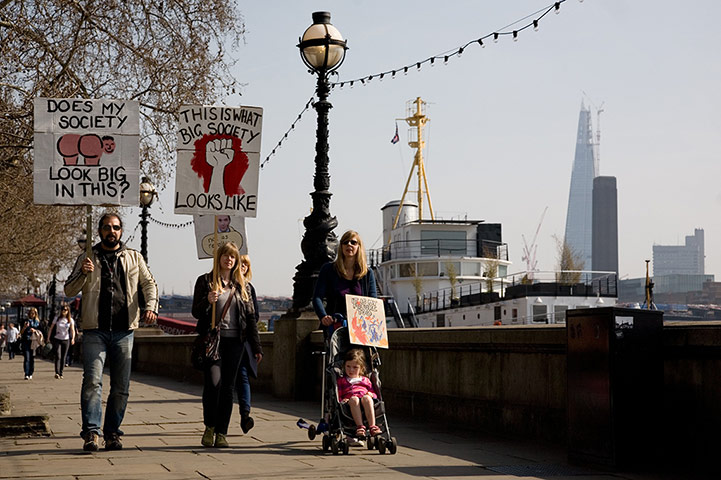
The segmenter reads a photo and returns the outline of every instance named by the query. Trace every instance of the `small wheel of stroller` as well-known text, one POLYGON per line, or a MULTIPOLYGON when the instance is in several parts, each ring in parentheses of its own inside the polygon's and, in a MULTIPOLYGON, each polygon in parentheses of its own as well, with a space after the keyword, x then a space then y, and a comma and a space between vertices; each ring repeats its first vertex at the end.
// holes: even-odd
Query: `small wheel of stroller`
POLYGON ((325 453, 326 452, 330 449, 330 437, 327 435, 323 435, 322 438, 322 449, 325 453))
POLYGON ((377 446, 379 453, 383 455, 384 454, 386 453, 386 440, 382 437, 378 437, 377 440, 377 446))
POLYGON ((339 445, 337 440, 334 436, 330 441, 330 448, 333 455, 338 455, 339 453, 339 445))
POLYGON ((349 442, 345 441, 341 441, 340 443, 340 447, 342 452, 344 455, 348 455, 349 453, 349 442))
POLYGON ((398 445, 397 441, 395 437, 392 437, 388 443, 388 450, 391 455, 392 455, 396 454, 398 445))
POLYGON ((370 436, 367 441, 367 449, 370 450, 374 449, 375 447, 376 442, 376 438, 372 436, 370 436))
POLYGON ((315 439, 316 435, 316 427, 313 425, 311 425, 308 430, 308 437, 311 441, 315 439))

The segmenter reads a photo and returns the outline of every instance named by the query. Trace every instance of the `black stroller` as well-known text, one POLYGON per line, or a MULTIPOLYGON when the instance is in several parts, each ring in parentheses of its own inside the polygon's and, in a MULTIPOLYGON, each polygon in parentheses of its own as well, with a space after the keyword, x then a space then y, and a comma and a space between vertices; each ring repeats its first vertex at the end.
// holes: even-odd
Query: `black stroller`
POLYGON ((324 452, 331 451, 335 456, 339 453, 348 454, 353 439, 365 441, 368 449, 377 449, 380 454, 395 454, 398 446, 396 438, 392 437, 383 402, 378 368, 381 362, 376 348, 350 344, 347 326, 335 330, 325 341, 325 350, 323 354, 324 373, 322 390, 323 394, 321 406, 322 418, 318 426, 310 425, 301 419, 297 422, 299 427, 308 429, 308 437, 312 441, 318 434, 322 434, 322 447, 324 452), (351 348, 363 348, 368 364, 366 368, 378 398, 374 403, 376 424, 381 430, 380 434, 371 436, 368 432, 364 438, 355 438, 356 426, 347 404, 340 403, 337 385, 337 381, 343 372, 345 353, 351 348))

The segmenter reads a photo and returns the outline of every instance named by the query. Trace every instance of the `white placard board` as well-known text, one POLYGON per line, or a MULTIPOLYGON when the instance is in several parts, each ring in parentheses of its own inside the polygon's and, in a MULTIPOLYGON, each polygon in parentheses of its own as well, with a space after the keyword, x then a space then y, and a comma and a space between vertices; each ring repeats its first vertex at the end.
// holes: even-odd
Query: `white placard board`
POLYGON ((350 343, 381 348, 389 348, 384 305, 381 299, 370 297, 345 294, 347 314, 347 318, 350 343))
MULTIPOLYGON (((245 217, 222 215, 218 215, 218 233, 217 235, 218 245, 228 242, 233 242, 238 248, 241 255, 248 254, 246 231, 245 233, 245 217)), ((215 236, 213 231, 215 220, 215 215, 194 215, 194 225, 198 257, 199 259, 212 258, 214 251, 214 240, 215 236)))
POLYGON ((139 106, 137 101, 101 99, 73 99, 35 98, 34 103, 34 203, 39 204, 64 205, 104 205, 137 206, 139 201, 139 106))
POLYGON ((257 212, 261 138, 263 111, 261 107, 194 106, 182 106, 179 112, 179 125, 177 147, 176 188, 173 211, 177 214, 201 214, 255 217, 257 212))

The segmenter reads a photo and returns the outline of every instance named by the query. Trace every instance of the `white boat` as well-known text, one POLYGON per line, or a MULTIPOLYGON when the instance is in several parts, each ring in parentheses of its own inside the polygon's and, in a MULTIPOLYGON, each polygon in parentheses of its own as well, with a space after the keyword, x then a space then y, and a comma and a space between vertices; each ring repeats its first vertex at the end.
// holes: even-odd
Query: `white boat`
POLYGON ((405 201, 396 228, 391 228, 401 202, 393 201, 382 207, 384 247, 369 252, 370 262, 376 274, 379 291, 390 305, 388 311, 396 325, 426 327, 565 323, 565 312, 569 309, 614 306, 617 299, 616 272, 571 271, 507 273, 510 267, 507 244, 502 241, 501 224, 486 224, 483 220, 450 219, 423 220, 418 218, 418 206, 405 201))

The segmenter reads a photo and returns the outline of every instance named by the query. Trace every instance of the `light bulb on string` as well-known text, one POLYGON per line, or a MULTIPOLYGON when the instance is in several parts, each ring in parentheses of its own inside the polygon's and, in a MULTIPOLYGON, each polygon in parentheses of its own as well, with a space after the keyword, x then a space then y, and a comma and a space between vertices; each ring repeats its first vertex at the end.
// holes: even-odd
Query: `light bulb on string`
POLYGON ((518 33, 515 29, 513 32, 513 41, 516 42, 518 41, 518 33))
POLYGON ((460 58, 463 53, 464 49, 462 46, 461 49, 460 47, 457 54, 459 58, 460 58))
POLYGON ((447 54, 444 58, 444 64, 447 65, 448 63, 449 58, 447 54))
POLYGON ((534 20, 533 23, 533 27, 534 31, 538 31, 539 29, 538 24, 538 20, 534 20))
POLYGON ((483 48, 485 48, 485 44, 483 43, 482 39, 479 38, 477 41, 479 45, 483 48))
POLYGON ((554 7, 555 9, 555 13, 558 14, 560 13, 560 2, 555 2, 554 7))
POLYGON ((499 35, 497 32, 494 32, 493 35, 493 41, 496 43, 498 43, 499 35))
POLYGON ((417 62, 416 67, 417 65, 417 70, 420 70, 421 68, 421 63, 419 62, 417 62))
POLYGON ((431 57, 430 59, 430 63, 432 67, 435 65, 434 60, 435 62, 435 57, 431 57))
POLYGON ((408 67, 407 66, 403 68, 404 72, 404 76, 405 75, 407 76, 408 71, 408 67))

